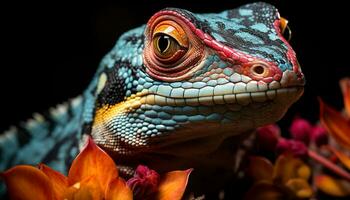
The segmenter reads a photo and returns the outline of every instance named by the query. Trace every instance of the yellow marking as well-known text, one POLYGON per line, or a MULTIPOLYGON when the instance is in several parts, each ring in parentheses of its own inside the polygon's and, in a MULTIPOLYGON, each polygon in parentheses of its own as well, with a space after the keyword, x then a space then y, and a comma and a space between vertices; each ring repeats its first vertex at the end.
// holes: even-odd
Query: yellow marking
POLYGON ((147 94, 143 91, 136 94, 131 97, 129 97, 125 100, 121 102, 114 105, 106 105, 100 108, 96 111, 96 114, 94 120, 94 126, 96 125, 100 125, 111 120, 116 116, 119 114, 128 113, 140 107, 141 105, 146 103, 146 96, 143 95, 147 94))
POLYGON ((97 87, 96 94, 98 94, 102 91, 105 86, 107 79, 107 75, 104 73, 102 73, 99 78, 98 84, 97 87))
POLYGON ((151 94, 153 95, 147 95, 146 100, 147 104, 151 104, 151 105, 155 104, 155 95, 151 94))
POLYGON ((44 122, 45 120, 43 116, 44 115, 42 115, 38 113, 34 113, 33 116, 34 120, 35 120, 39 122, 44 122))
POLYGON ((81 185, 80 182, 78 182, 74 184, 73 187, 77 189, 79 189, 81 185))

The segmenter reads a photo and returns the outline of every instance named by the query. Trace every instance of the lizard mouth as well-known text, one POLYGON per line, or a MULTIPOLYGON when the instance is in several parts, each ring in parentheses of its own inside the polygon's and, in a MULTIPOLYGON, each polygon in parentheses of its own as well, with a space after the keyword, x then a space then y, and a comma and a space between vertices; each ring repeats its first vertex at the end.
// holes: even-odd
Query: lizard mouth
POLYGON ((293 86, 295 87, 290 87, 274 89, 258 92, 245 92, 234 94, 235 93, 225 94, 221 94, 209 96, 189 97, 180 98, 168 97, 157 94, 150 94, 146 96, 145 101, 146 104, 164 106, 208 106, 219 105, 232 104, 240 106, 247 106, 252 103, 256 104, 270 102, 275 102, 281 100, 287 101, 296 100, 301 96, 304 90, 302 86, 293 86))
POLYGON ((259 82, 251 80, 246 83, 242 81, 236 83, 230 82, 223 84, 214 86, 185 82, 180 85, 173 84, 169 86, 159 85, 160 86, 155 85, 148 89, 145 93, 141 94, 143 100, 145 104, 164 106, 198 106, 231 105, 246 106, 250 104, 256 104, 270 102, 280 102, 282 103, 291 101, 292 103, 298 99, 302 95, 305 82, 305 80, 300 78, 292 71, 286 70, 279 82, 275 81, 268 83, 259 82))

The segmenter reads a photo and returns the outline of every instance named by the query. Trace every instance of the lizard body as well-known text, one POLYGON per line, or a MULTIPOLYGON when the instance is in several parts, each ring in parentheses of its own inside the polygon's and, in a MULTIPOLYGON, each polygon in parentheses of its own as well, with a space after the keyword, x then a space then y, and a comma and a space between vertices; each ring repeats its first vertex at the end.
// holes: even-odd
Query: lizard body
POLYGON ((234 9, 215 14, 195 14, 183 9, 167 8, 153 15, 147 24, 129 31, 121 36, 114 47, 103 59, 91 83, 82 95, 59 106, 42 115, 36 114, 34 118, 16 128, 12 128, 0 137, 1 171, 16 164, 35 164, 43 162, 59 171, 66 172, 70 162, 79 151, 79 144, 83 143, 83 135, 91 135, 95 142, 113 156, 117 163, 126 166, 124 171, 127 175, 138 164, 145 164, 161 172, 190 167, 198 168, 229 169, 234 165, 236 148, 232 147, 237 145, 257 127, 274 122, 280 119, 291 105, 300 97, 303 91, 304 77, 297 61, 295 53, 282 34, 282 24, 277 8, 265 3, 253 3, 234 9))

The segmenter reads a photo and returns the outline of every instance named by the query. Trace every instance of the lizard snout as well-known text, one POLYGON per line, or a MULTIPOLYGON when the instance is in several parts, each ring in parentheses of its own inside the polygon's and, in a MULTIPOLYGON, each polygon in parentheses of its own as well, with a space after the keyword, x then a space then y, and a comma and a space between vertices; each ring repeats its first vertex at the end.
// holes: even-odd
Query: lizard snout
POLYGON ((305 78, 302 72, 300 71, 297 72, 289 70, 285 70, 287 71, 284 71, 280 82, 281 83, 281 87, 285 88, 290 87, 303 87, 305 84, 305 78))

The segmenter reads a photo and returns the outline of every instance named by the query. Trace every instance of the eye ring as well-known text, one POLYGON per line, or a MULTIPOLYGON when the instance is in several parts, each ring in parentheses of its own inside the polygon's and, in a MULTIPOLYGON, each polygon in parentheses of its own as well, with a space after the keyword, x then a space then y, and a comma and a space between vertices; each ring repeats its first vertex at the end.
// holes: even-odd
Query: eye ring
POLYGON ((181 80, 191 77, 196 69, 201 67, 200 63, 206 55, 204 45, 200 39, 193 33, 187 23, 180 15, 176 15, 173 13, 164 13, 162 10, 160 14, 155 14, 155 17, 152 17, 147 24, 145 31, 145 45, 143 53, 143 62, 146 68, 147 74, 155 79, 170 82, 181 80), (156 38, 161 34, 169 36, 169 40, 175 40, 172 42, 177 44, 176 45, 171 45, 167 48, 167 41, 158 49, 169 52, 177 52, 172 55, 164 57, 156 54, 157 50, 154 39, 160 39, 156 38), (175 46, 177 51, 170 50, 172 46, 175 46))

